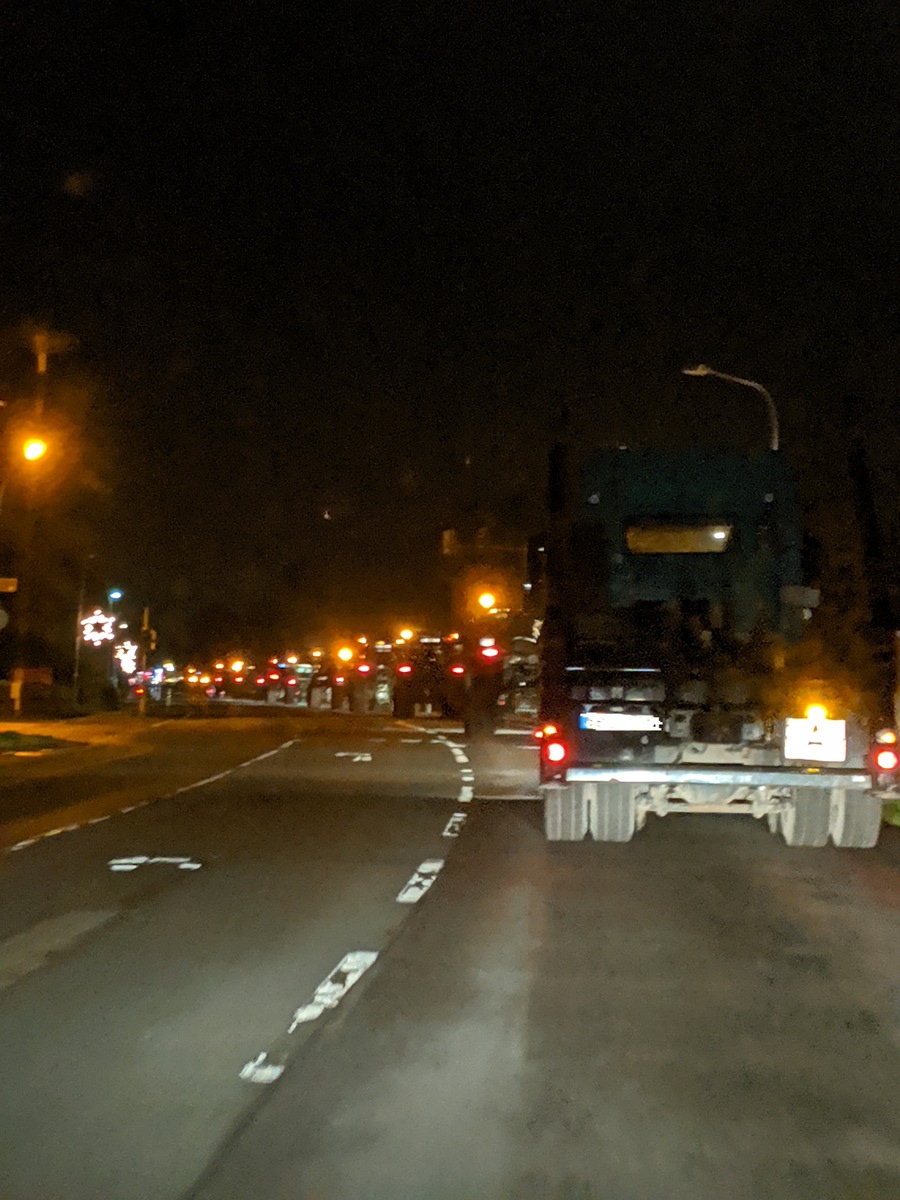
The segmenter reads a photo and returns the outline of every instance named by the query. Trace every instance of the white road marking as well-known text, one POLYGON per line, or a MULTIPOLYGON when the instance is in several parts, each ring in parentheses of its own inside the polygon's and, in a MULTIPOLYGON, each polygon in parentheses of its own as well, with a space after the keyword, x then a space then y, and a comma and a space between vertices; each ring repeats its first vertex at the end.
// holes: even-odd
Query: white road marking
POLYGON ((474 793, 474 789, 472 785, 464 783, 460 790, 458 798, 458 803, 469 803, 472 801, 474 793))
POLYGON ((111 819, 111 814, 105 814, 103 815, 91 818, 87 822, 87 824, 94 825, 111 819))
POLYGON ((372 755, 368 752, 335 752, 335 758, 349 758, 353 762, 372 762, 372 755))
MULTIPOLYGON (((293 1034, 299 1025, 314 1021, 327 1010, 335 1008, 350 989, 378 958, 378 951, 355 951, 345 955, 337 966, 315 990, 312 1000, 295 1011, 287 1031, 288 1036, 293 1034)), ((264 1051, 244 1066, 239 1073, 241 1080, 261 1084, 274 1084, 284 1071, 284 1064, 269 1061, 268 1054, 264 1051)))
POLYGON ((296 1010, 288 1032, 292 1034, 298 1025, 317 1019, 325 1010, 335 1008, 347 992, 376 960, 378 956, 378 951, 356 951, 346 954, 338 965, 316 989, 311 1001, 296 1010))
POLYGON ((532 751, 536 752, 539 750, 539 746, 536 744, 525 744, 523 745, 518 745, 513 748, 527 751, 532 751))
POLYGON ((448 822, 443 832, 443 837, 454 838, 458 837, 461 829, 466 820, 466 813, 454 813, 448 822))
POLYGON ((240 1070, 239 1077, 243 1080, 255 1083, 268 1084, 276 1081, 284 1071, 284 1066, 268 1062, 266 1053, 262 1052, 256 1059, 249 1062, 240 1070))
POLYGON ((530 729, 500 728, 494 730, 494 736, 500 736, 533 737, 533 731, 530 729))
POLYGON ((182 869, 199 869, 202 864, 193 860, 188 856, 155 856, 137 855, 111 859, 108 863, 110 870, 119 872, 136 870, 140 866, 157 864, 164 865, 175 865, 182 869))
POLYGON ((21 841, 8 847, 6 852, 14 852, 25 848, 36 843, 39 839, 35 837, 27 839, 21 841))
POLYGON ((221 780, 238 770, 272 756, 302 740, 295 737, 273 749, 244 762, 238 764, 234 767, 210 776, 194 783, 176 789, 171 795, 176 796, 221 780))
POLYGON ((0 989, 10 986, 18 980, 43 966, 50 955, 63 951, 89 932, 105 923, 117 914, 115 909, 98 910, 78 910, 45 919, 30 928, 0 943, 0 989))
POLYGON ((422 743, 423 739, 421 738, 401 738, 399 743, 403 744, 418 745, 422 743))
POLYGON ((396 898, 397 902, 411 904, 416 903, 432 885, 444 864, 444 860, 426 860, 417 869, 396 898))

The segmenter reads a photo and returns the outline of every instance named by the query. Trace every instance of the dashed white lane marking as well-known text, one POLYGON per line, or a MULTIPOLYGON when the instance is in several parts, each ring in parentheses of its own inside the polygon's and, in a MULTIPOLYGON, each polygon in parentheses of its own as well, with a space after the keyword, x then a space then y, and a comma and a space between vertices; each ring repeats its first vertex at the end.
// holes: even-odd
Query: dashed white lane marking
POLYGON ((368 752, 335 752, 335 758, 348 758, 353 762, 372 762, 372 754, 368 752))
POLYGON ((500 728, 494 730, 494 736, 500 736, 533 737, 533 731, 530 729, 500 728))
MULTIPOLYGON (((354 951, 345 955, 334 970, 318 985, 310 1002, 302 1006, 295 1011, 287 1031, 288 1035, 293 1034, 298 1026, 318 1019, 326 1010, 336 1008, 348 991, 374 963, 378 957, 378 951, 354 951)), ((241 1079, 252 1083, 268 1084, 276 1081, 284 1071, 284 1064, 269 1061, 267 1052, 262 1052, 254 1059, 244 1065, 239 1074, 241 1079)))
POLYGON ((107 922, 117 914, 113 908, 100 910, 79 910, 48 918, 26 930, 0 943, 0 990, 10 986, 21 978, 40 968, 50 955, 64 950, 92 930, 107 922))
POLYGON ((427 860, 418 867, 404 887, 396 897, 397 902, 408 904, 416 903, 432 885, 444 864, 444 860, 427 860))
POLYGON ((458 837, 461 829, 466 820, 466 814, 458 812, 452 815, 445 828, 442 836, 449 838, 454 838, 458 837))
POLYGON ((468 784, 464 784, 460 789, 458 800, 459 803, 469 803, 472 801, 474 793, 474 789, 472 785, 468 784))
MULTIPOLYGON (((273 749, 228 769, 191 784, 184 786, 159 799, 170 799, 227 777, 239 769, 270 757, 304 739, 294 738, 273 749)), ((4 848, 2 852, 11 853, 63 833, 72 832, 89 825, 95 825, 110 819, 113 813, 108 813, 65 826, 54 828, 4 848)), ((153 802, 155 798, 142 800, 118 810, 119 813, 126 814, 146 806, 153 802)), ((186 866, 185 869, 199 869, 199 863, 192 866, 186 866)))
POLYGON ((423 739, 421 738, 400 738, 400 744, 418 745, 422 743, 423 739))

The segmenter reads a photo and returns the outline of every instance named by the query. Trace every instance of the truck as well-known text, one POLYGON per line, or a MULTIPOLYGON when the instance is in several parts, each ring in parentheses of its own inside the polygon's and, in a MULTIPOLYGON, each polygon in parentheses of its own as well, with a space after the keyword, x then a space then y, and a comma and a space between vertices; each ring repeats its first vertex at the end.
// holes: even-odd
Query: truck
POLYGON ((821 595, 807 576, 808 555, 795 486, 783 451, 773 450, 746 453, 710 448, 682 450, 608 449, 576 456, 573 446, 561 442, 552 449, 547 526, 530 557, 532 595, 541 597, 538 737, 546 839, 553 841, 630 841, 651 816, 691 813, 742 815, 764 820, 789 846, 871 848, 879 839, 883 805, 897 795, 900 755, 896 731, 829 656, 815 621, 821 595))

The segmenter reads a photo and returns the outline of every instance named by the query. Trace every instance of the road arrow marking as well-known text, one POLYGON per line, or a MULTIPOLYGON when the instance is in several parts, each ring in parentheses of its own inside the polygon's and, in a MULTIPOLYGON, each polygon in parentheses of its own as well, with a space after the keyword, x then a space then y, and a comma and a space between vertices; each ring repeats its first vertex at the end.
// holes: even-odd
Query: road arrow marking
POLYGON ((371 951, 355 951, 347 954, 330 974, 316 989, 311 1001, 297 1009, 288 1030, 289 1034, 294 1032, 298 1025, 317 1019, 327 1009, 334 1009, 347 992, 376 960, 379 952, 371 951))
POLYGON ((202 864, 186 856, 161 856, 153 857, 142 855, 138 855, 111 859, 107 864, 112 872, 129 872, 137 869, 141 866, 155 864, 176 866, 180 869, 193 870, 199 869, 202 864))
POLYGON ((256 1059, 249 1062, 241 1069, 239 1077, 243 1080, 255 1083, 268 1084, 277 1080, 284 1071, 284 1066, 268 1062, 266 1053, 262 1052, 256 1059))
POLYGON ((372 762, 372 754, 368 752, 335 752, 335 758, 350 758, 352 762, 372 762))

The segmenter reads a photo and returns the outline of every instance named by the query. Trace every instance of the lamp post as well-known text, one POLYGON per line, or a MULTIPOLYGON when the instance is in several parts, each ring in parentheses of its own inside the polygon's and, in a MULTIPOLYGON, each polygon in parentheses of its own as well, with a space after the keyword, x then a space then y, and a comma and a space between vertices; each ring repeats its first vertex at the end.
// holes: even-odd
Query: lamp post
POLYGON ((705 364, 700 364, 694 367, 683 368, 682 373, 689 376, 697 377, 710 376, 753 389, 762 396, 767 407, 770 430, 770 449, 774 451, 779 450, 779 421, 777 409, 773 398, 766 388, 757 382, 752 380, 719 371, 705 364))

